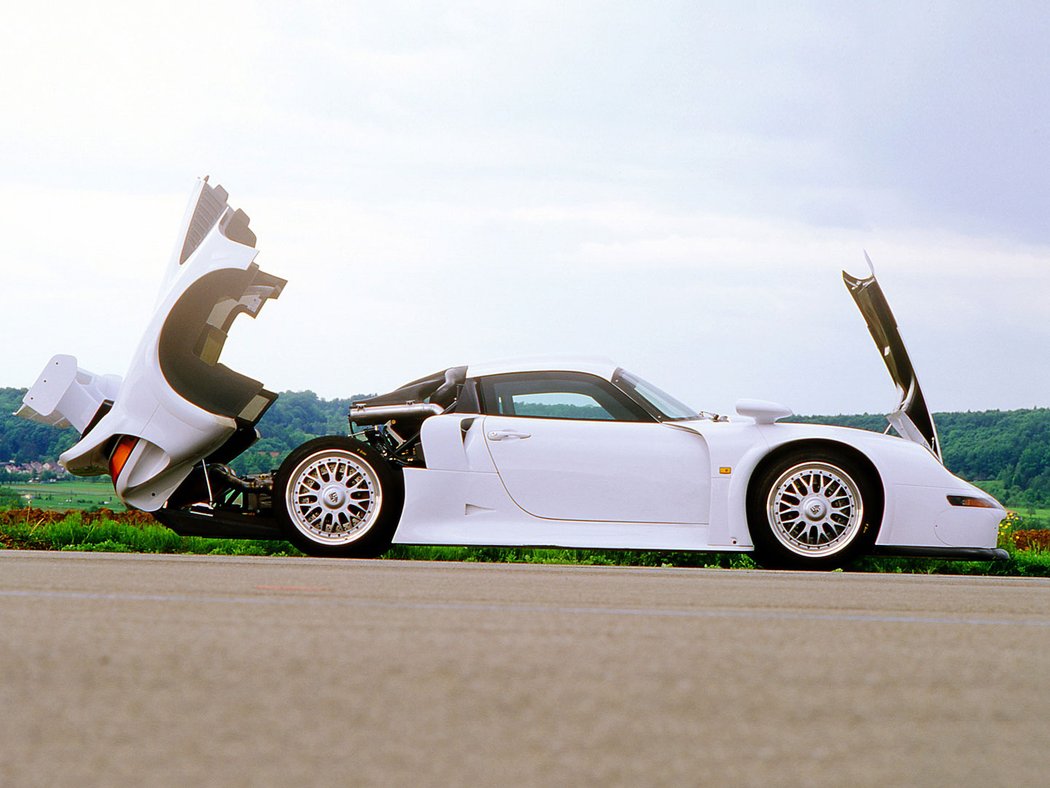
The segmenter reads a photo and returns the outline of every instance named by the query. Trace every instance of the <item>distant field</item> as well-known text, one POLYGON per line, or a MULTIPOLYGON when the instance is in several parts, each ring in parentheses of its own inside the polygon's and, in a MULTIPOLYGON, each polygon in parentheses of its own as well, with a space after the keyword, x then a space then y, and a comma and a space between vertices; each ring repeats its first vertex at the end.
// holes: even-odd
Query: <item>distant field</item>
POLYGON ((78 480, 32 483, 5 484, 4 487, 17 493, 21 499, 36 508, 51 510, 85 510, 102 507, 108 508, 114 511, 123 511, 127 509, 116 495, 108 478, 98 481, 78 480), (31 501, 26 497, 31 495, 31 501))

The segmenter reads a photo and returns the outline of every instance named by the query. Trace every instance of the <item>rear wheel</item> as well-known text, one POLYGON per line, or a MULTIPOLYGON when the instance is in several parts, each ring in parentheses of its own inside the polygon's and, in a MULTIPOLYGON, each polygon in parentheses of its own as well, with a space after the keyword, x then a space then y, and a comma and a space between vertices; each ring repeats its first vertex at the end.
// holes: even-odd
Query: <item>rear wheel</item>
POLYGON ((403 504, 403 490, 400 472, 371 448, 351 438, 330 435, 310 441, 293 451, 280 467, 274 479, 273 496, 274 513, 287 538, 309 555, 335 557, 376 557, 389 547, 399 520, 403 504))
POLYGON ((748 521, 758 563, 771 568, 826 569, 836 568, 848 563, 869 550, 874 543, 881 522, 882 508, 878 485, 860 463, 848 456, 827 451, 802 449, 784 456, 767 466, 752 482, 748 496, 748 521))

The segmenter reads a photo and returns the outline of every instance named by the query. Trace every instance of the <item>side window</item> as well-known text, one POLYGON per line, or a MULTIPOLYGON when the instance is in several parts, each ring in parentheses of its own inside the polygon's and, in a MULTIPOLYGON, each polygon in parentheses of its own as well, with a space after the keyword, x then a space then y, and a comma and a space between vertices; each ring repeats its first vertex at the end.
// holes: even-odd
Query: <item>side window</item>
POLYGON ((485 413, 496 415, 584 420, 648 421, 654 420, 607 381, 589 374, 566 372, 533 372, 490 376, 481 380, 482 408, 485 413))
MULTIPOLYGON (((550 392, 539 394, 509 394, 509 401, 514 415, 555 418, 613 420, 614 416, 591 395, 573 392, 550 392)), ((504 398, 500 405, 507 404, 504 398)))

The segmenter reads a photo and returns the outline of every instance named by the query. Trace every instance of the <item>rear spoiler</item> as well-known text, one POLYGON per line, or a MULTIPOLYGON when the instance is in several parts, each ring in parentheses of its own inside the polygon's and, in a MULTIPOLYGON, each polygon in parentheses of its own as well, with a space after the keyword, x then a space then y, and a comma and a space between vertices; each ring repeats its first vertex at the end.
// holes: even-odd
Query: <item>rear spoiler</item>
POLYGON ((112 404, 123 380, 118 375, 99 375, 78 367, 76 358, 69 355, 55 355, 47 364, 36 381, 23 398, 23 404, 14 415, 61 429, 71 427, 83 435, 96 421, 101 409, 108 403, 112 404))

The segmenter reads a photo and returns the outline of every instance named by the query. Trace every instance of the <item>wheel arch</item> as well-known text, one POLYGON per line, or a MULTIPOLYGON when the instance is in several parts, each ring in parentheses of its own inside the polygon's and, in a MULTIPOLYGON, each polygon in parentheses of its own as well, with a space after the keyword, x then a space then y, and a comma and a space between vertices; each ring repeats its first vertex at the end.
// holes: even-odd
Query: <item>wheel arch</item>
MULTIPOLYGON (((864 472, 871 487, 871 491, 874 497, 870 503, 866 500, 865 505, 874 506, 878 513, 876 528, 880 531, 885 518, 885 483, 876 465, 863 451, 847 443, 830 439, 816 438, 806 438, 789 441, 775 446, 760 459, 750 473, 744 493, 745 503, 753 493, 754 486, 768 468, 786 456, 806 450, 821 451, 844 456, 857 464, 864 472)), ((745 515, 744 521, 750 537, 750 526, 745 515)))
POLYGON ((327 435, 312 439, 302 444, 290 453, 274 476, 272 499, 274 516, 286 538, 308 555, 335 557, 376 557, 388 548, 399 524, 404 503, 404 484, 402 468, 365 443, 345 435, 327 435), (292 513, 287 498, 290 484, 294 483, 303 465, 312 459, 332 452, 341 454, 354 464, 363 464, 371 470, 372 493, 379 501, 374 519, 360 538, 326 544, 308 533, 311 525, 292 513))

